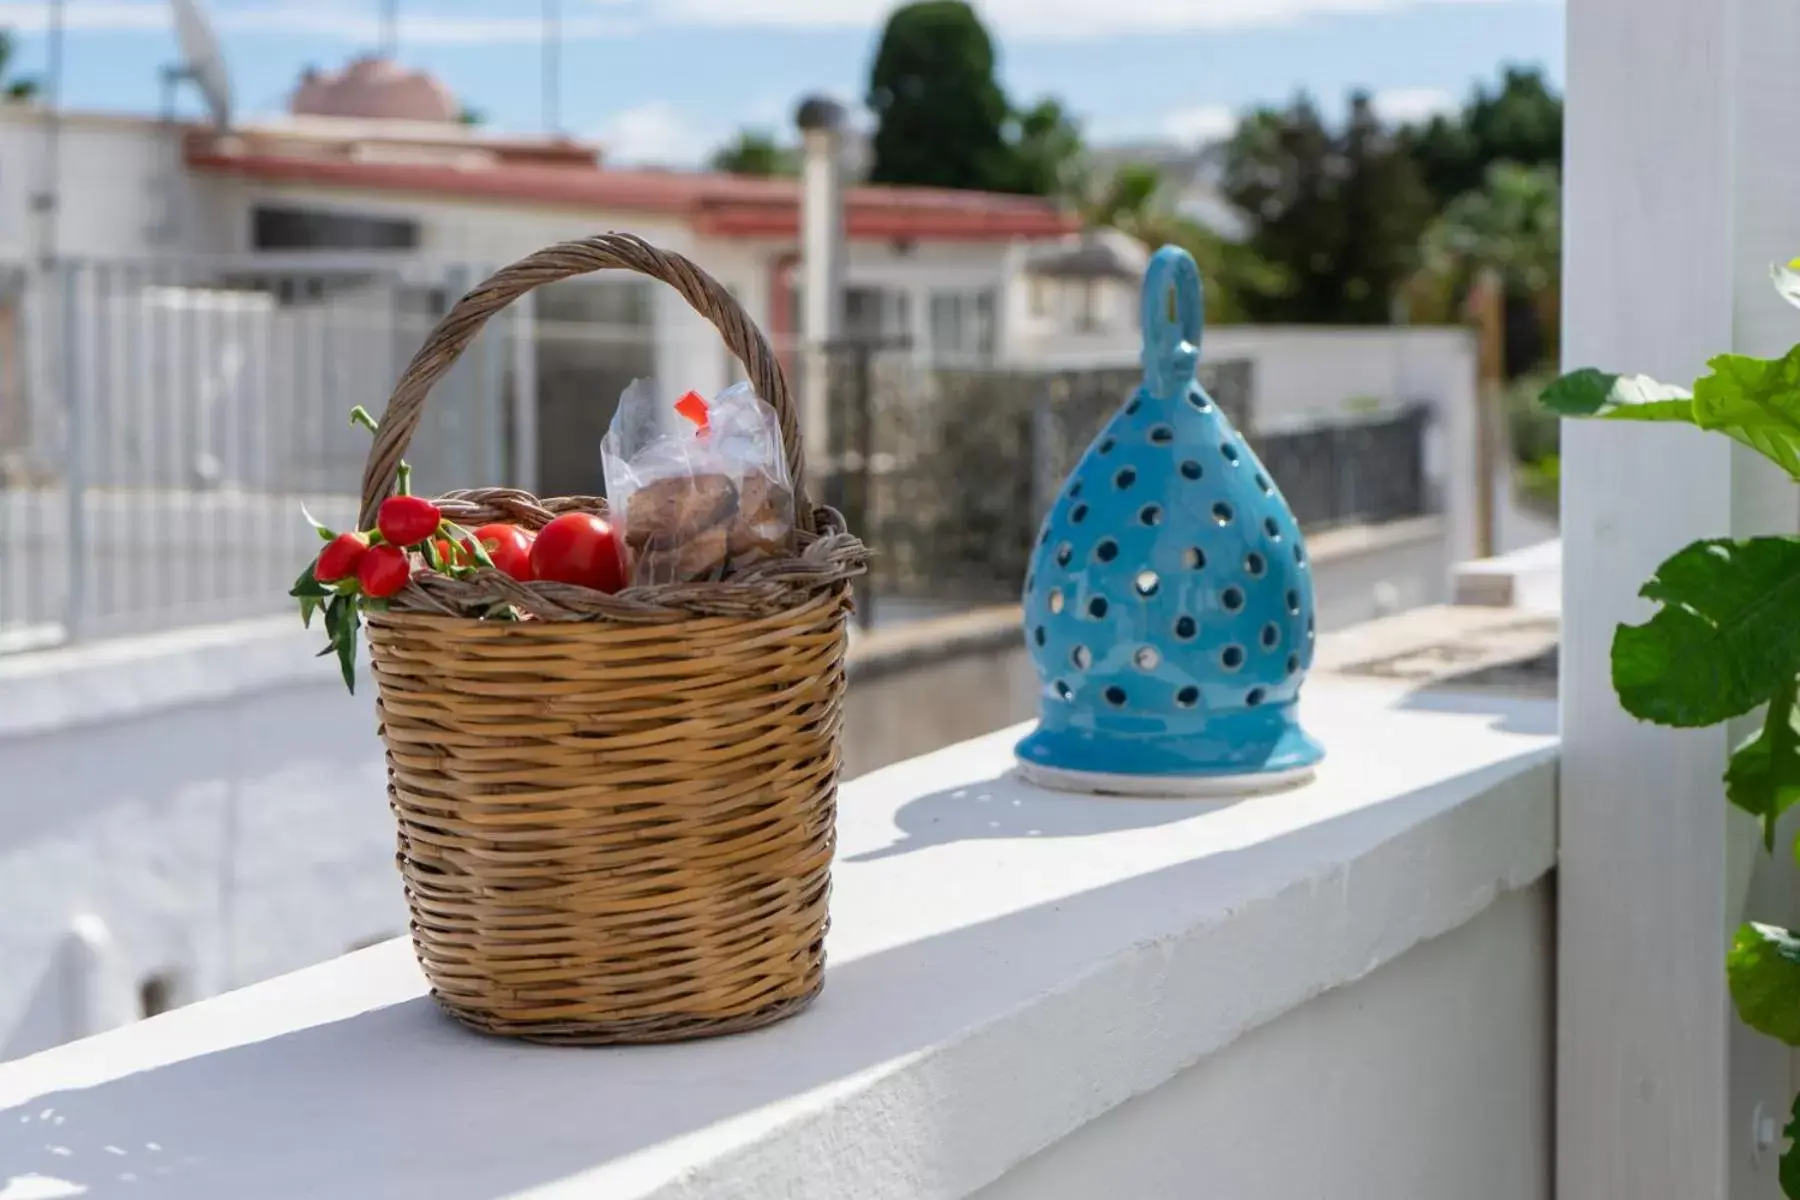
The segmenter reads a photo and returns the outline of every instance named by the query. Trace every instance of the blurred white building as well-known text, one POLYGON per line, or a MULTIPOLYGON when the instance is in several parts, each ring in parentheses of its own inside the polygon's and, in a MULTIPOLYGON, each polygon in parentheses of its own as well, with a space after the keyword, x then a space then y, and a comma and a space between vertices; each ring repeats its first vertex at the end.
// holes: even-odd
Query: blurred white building
MULTIPOLYGON (((59 119, 31 104, 0 105, 0 261, 30 264, 50 238, 59 254, 89 259, 288 254, 406 257, 498 267, 546 244, 600 230, 625 229, 694 258, 733 290, 773 340, 783 342, 798 333, 793 290, 798 248, 800 194, 797 181, 697 172, 613 169, 594 143, 495 134, 461 123, 454 98, 431 78, 369 58, 334 74, 308 73, 295 90, 289 117, 224 131, 136 116, 65 112, 59 119)), ((1015 283, 1010 246, 1063 239, 1077 230, 1075 217, 1038 198, 857 185, 846 192, 847 333, 908 338, 924 350, 954 357, 997 358, 1007 335, 1002 297, 1015 283), (986 314, 985 321, 933 321, 933 310, 986 314)), ((654 327, 659 355, 687 357, 691 325, 671 292, 646 304, 620 306, 610 319, 654 327)))

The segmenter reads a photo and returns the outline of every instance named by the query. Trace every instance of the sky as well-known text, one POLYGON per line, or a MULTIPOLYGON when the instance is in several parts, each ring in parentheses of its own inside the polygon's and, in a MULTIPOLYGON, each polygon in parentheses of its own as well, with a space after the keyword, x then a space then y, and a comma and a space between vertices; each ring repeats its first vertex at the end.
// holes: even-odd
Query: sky
MULTIPOLYGON (((1387 116, 1407 120, 1453 105, 1508 63, 1539 65, 1560 85, 1563 65, 1563 13, 1559 0, 976 0, 999 46, 1001 84, 1017 105, 1054 95, 1078 116, 1092 142, 1201 141, 1228 131, 1235 111, 1307 90, 1335 110, 1351 88, 1366 87, 1387 116)), ((816 90, 859 101, 882 21, 894 0, 391 0, 399 6, 399 60, 432 71, 494 128, 524 132, 546 128, 543 13, 557 10, 563 35, 556 122, 564 132, 601 141, 610 162, 692 166, 743 126, 786 132, 798 97, 816 90)), ((200 0, 218 32, 240 116, 279 114, 303 67, 334 67, 380 44, 382 0, 200 0)), ((180 60, 167 0, 65 0, 64 102, 74 108, 155 112, 160 107, 160 71, 180 60)), ((48 0, 0 0, 0 25, 15 31, 14 74, 43 75, 48 0)), ((181 110, 202 111, 190 95, 181 110)))

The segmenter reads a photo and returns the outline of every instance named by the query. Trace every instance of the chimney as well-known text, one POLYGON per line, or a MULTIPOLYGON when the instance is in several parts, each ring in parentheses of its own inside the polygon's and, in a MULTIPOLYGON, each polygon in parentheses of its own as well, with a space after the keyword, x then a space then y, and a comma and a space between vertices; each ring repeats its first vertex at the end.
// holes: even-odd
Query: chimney
POLYGON ((846 113, 841 105, 825 96, 812 96, 801 102, 796 119, 803 141, 803 190, 801 212, 802 352, 801 427, 810 458, 821 463, 829 458, 829 361, 826 349, 839 338, 842 323, 844 254, 843 135, 846 113))

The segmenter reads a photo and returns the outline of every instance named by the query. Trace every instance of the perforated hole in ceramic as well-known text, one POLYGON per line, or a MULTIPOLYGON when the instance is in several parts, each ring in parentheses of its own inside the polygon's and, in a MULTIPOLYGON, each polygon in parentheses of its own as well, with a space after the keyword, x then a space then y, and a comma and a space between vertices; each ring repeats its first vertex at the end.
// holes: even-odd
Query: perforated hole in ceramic
POLYGON ((1043 583, 1026 595, 1027 646, 1044 686, 1039 727, 1017 747, 1023 774, 1041 785, 1102 795, 1238 795, 1279 788, 1307 779, 1323 751, 1297 724, 1296 699, 1312 656, 1313 596, 1303 539, 1268 469, 1195 379, 1202 331, 1202 285, 1191 257, 1167 246, 1152 258, 1143 291, 1144 380, 1096 435, 1047 515, 1030 572, 1043 583))

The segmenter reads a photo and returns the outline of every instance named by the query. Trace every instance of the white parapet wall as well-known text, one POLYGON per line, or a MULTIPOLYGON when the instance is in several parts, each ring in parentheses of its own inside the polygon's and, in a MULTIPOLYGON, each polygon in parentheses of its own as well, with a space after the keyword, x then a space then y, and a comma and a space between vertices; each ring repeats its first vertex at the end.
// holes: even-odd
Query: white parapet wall
MULTIPOLYGON (((191 1001, 317 962, 406 929, 368 678, 346 696, 333 664, 314 658, 323 635, 280 617, 0 658, 0 1015, 0 1062, 125 1022, 164 1004, 191 1001)), ((1014 609, 1004 607, 860 634, 853 645, 844 762, 851 777, 1033 716, 1038 692, 1014 609)), ((1321 629, 1329 631, 1443 598, 1447 583, 1441 522, 1430 519, 1333 532, 1312 540, 1321 629)))
POLYGON ((290 617, 93 645, 0 661, 0 923, 0 1060, 139 1016, 145 1000, 180 1003, 304 965, 405 930, 404 908, 393 882, 394 836, 366 678, 356 698, 346 694, 333 665, 313 658, 320 634, 306 635, 290 617), (92 947, 70 968, 71 940, 92 947))
POLYGON ((1309 683, 1304 717, 1330 751, 1317 781, 1297 791, 1234 803, 1095 799, 1041 792, 1011 774, 1014 729, 873 772, 843 790, 826 990, 808 1012, 754 1034, 691 1044, 606 1051, 549 1049, 469 1034, 435 1009, 403 939, 0 1067, 0 1197, 140 1193, 193 1200, 230 1197, 549 1197, 891 1200, 1231 1197, 1235 1199, 1532 1200, 1549 1196, 1552 954, 1546 876, 1555 862, 1554 705, 1500 694, 1430 695, 1393 683, 1325 674, 1309 683))

